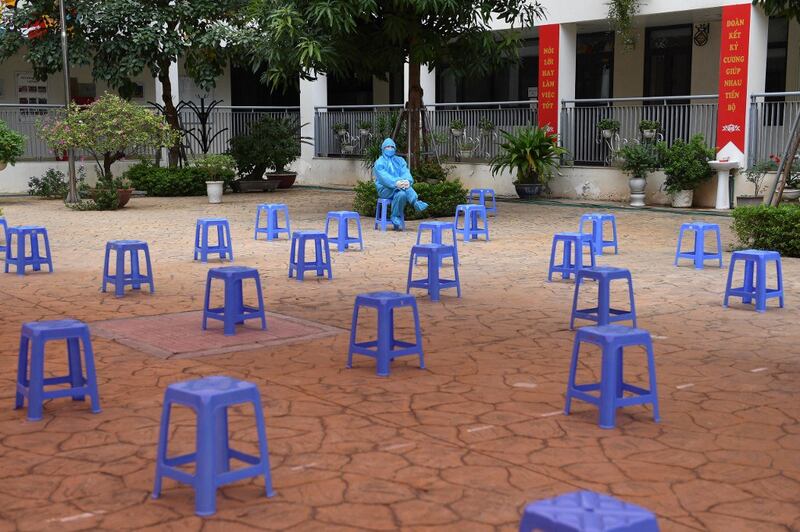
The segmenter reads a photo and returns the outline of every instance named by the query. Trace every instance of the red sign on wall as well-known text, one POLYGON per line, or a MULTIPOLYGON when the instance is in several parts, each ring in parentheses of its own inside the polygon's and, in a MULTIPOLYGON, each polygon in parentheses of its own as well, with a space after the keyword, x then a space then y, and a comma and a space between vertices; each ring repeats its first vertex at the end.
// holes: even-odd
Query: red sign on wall
POLYGON ((749 43, 751 4, 741 4, 723 7, 722 16, 719 79, 719 102, 717 132, 717 145, 720 150, 729 143, 733 143, 742 153, 745 148, 745 132, 747 84, 748 77, 749 43))
POLYGON ((560 28, 558 24, 551 24, 539 26, 539 68, 538 91, 538 123, 540 127, 549 126, 553 133, 557 133, 559 108, 558 95, 559 49, 559 32, 560 28))

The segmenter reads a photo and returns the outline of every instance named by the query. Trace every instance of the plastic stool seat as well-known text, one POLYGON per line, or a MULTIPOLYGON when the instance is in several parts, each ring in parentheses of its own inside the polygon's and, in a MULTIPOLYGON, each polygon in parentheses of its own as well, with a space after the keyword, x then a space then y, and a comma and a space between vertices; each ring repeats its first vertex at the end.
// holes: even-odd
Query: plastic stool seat
POLYGON ((305 271, 315 271, 318 277, 323 277, 326 271, 329 279, 332 279, 332 265, 331 261, 329 239, 325 232, 318 231, 295 231, 292 235, 289 269, 289 278, 292 278, 295 273, 298 281, 303 281, 305 271), (315 249, 315 261, 305 261, 306 242, 313 241, 315 249))
POLYGON ((577 491, 526 505, 519 529, 520 532, 531 532, 537 530, 552 532, 658 532, 659 528, 656 516, 651 512, 638 506, 624 502, 610 496, 587 491, 577 491))
POLYGON ((387 291, 382 291, 357 295, 355 302, 352 320, 350 342, 346 367, 351 369, 353 353, 369 356, 376 359, 377 367, 376 372, 378 376, 389 376, 390 363, 393 359, 401 356, 418 355, 421 370, 425 368, 419 317, 415 298, 410 295, 387 291), (369 307, 377 309, 378 315, 378 334, 376 340, 361 342, 357 342, 357 327, 360 307, 369 307), (394 336, 394 310, 403 307, 411 308, 413 315, 415 330, 415 343, 397 340, 394 336))
POLYGON ((624 268, 604 266, 595 266, 597 267, 579 269, 576 275, 576 281, 570 323, 570 330, 574 329, 575 318, 593 321, 599 325, 607 325, 614 322, 631 320, 635 329, 637 325, 632 278, 630 271, 624 268), (610 286, 612 280, 627 280, 630 310, 626 310, 611 308, 610 303, 610 286), (577 308, 581 284, 584 279, 592 279, 598 282, 598 303, 596 307, 581 309, 577 308))
POLYGON ((462 236, 462 240, 466 243, 473 239, 478 240, 480 236, 484 236, 487 242, 489 239, 489 225, 486 207, 484 205, 466 204, 461 204, 456 206, 456 211, 454 219, 455 231, 462 236), (459 227, 459 221, 463 216, 463 227, 459 227), (482 228, 479 222, 483 222, 482 228))
POLYGON ((364 249, 361 225, 360 220, 360 216, 357 212, 349 211, 332 211, 327 214, 325 226, 325 235, 329 233, 331 220, 337 222, 337 236, 332 240, 336 243, 338 252, 342 252, 348 249, 350 244, 359 244, 360 250, 364 249), (348 232, 348 225, 350 220, 354 220, 357 230, 357 237, 350 236, 348 232))
POLYGON ((486 208, 487 214, 497 214, 497 204, 495 190, 488 188, 474 188, 469 191, 468 197, 470 202, 477 200, 476 204, 484 206, 486 208), (491 200, 491 205, 487 205, 487 201, 491 200))
MULTIPOLYGON (((390 214, 392 203, 392 199, 378 198, 376 205, 376 211, 374 229, 379 229, 385 232, 389 224, 391 224, 390 219, 390 214)), ((400 230, 405 230, 405 224, 404 213, 400 215, 401 222, 400 230)))
POLYGON ((552 281, 552 277, 554 273, 561 273, 563 279, 570 279, 572 275, 576 275, 578 271, 584 267, 583 260, 583 247, 588 245, 590 252, 590 263, 591 267, 595 267, 595 251, 592 235, 578 232, 559 232, 554 235, 551 248, 551 254, 548 272, 548 282, 552 281), (562 264, 556 264, 556 256, 559 243, 561 243, 563 248, 562 259, 562 264))
POLYGON ((659 412, 652 341, 649 331, 615 325, 582 327, 576 332, 572 357, 569 373, 565 407, 565 414, 569 414, 573 397, 587 402, 599 407, 599 427, 606 429, 614 428, 617 409, 622 407, 649 403, 653 405, 653 416, 655 421, 659 422, 659 412), (623 382, 623 349, 630 346, 642 346, 646 349, 649 375, 649 390, 623 382), (581 343, 591 343, 599 346, 602 350, 601 379, 600 383, 576 384, 576 375, 581 343), (624 392, 630 392, 633 396, 624 397, 624 392), (600 392, 598 396, 589 392, 600 392))
POLYGON ((28 399, 28 421, 42 420, 43 400, 65 397, 71 397, 75 401, 84 401, 86 396, 90 396, 92 413, 97 413, 101 411, 100 407, 93 352, 89 328, 85 323, 72 319, 56 320, 24 323, 21 330, 15 402, 15 409, 23 408, 25 398, 28 399), (66 340, 67 347, 69 375, 44 378, 45 352, 45 343, 54 340, 66 340), (47 386, 69 384, 69 388, 46 390, 47 386), (81 344, 83 344, 83 361, 81 357, 81 344), (82 369, 85 363, 85 373, 82 369))
POLYGON ((267 241, 277 239, 281 233, 286 233, 287 237, 291 235, 289 211, 287 204, 272 204, 262 203, 257 206, 254 234, 254 239, 258 241, 258 236, 262 233, 266 235, 267 241), (283 213, 285 223, 285 227, 279 226, 278 214, 283 213), (262 212, 266 217, 266 225, 262 226, 260 221, 262 217, 262 212))
POLYGON ((680 258, 693 260, 696 269, 703 269, 705 261, 715 259, 719 261, 719 267, 723 267, 722 248, 719 224, 692 221, 681 225, 675 257, 673 265, 677 266, 680 258), (682 251, 682 241, 686 231, 694 232, 694 248, 690 251, 682 251), (716 237, 716 244, 717 248, 716 252, 707 252, 705 249, 705 237, 706 233, 715 233, 716 237))
POLYGON ((195 234, 194 261, 200 257, 201 262, 206 263, 210 254, 218 254, 221 260, 228 259, 233 262, 233 256, 230 227, 228 220, 224 218, 202 218, 197 220, 195 234), (212 246, 209 242, 209 231, 214 228, 217 228, 217 244, 212 246))
POLYGON ((723 306, 727 307, 730 296, 742 298, 743 304, 750 305, 755 299, 755 308, 757 312, 766 312, 766 304, 768 299, 779 298, 779 308, 784 308, 784 287, 783 283, 781 257, 777 251, 771 251, 748 249, 734 252, 731 258, 725 292, 723 306), (743 286, 738 287, 732 286, 736 263, 742 261, 745 265, 743 286), (767 267, 769 263, 775 263, 776 279, 776 288, 767 287, 767 267))
POLYGON ((445 231, 451 232, 452 244, 454 251, 454 263, 458 263, 458 249, 455 225, 455 222, 439 221, 424 221, 419 224, 417 234, 417 239, 416 244, 420 246, 422 236, 426 231, 430 231, 431 235, 431 243, 436 244, 445 244, 443 237, 445 231))
POLYGON ((218 487, 251 477, 264 475, 266 497, 273 496, 267 439, 260 394, 256 385, 224 376, 211 376, 169 385, 165 391, 156 460, 156 472, 152 497, 157 499, 161 495, 162 480, 164 476, 192 486, 195 492, 195 514, 202 516, 213 515, 216 511, 216 492, 218 487), (252 404, 254 411, 258 440, 259 456, 254 456, 231 448, 228 438, 228 407, 241 404, 252 404), (191 453, 169 457, 167 451, 171 410, 173 405, 182 405, 191 408, 197 415, 196 451, 191 453), (247 467, 231 470, 232 459, 244 462, 247 467), (194 475, 179 467, 195 463, 194 475))
POLYGON ((142 284, 148 284, 150 293, 154 293, 154 288, 152 268, 148 246, 146 242, 139 240, 114 240, 107 242, 103 270, 102 292, 106 292, 106 287, 108 283, 114 284, 116 298, 124 295, 125 286, 130 285, 135 290, 140 289, 142 284), (116 252, 116 267, 114 275, 109 275, 110 255, 112 250, 116 252), (140 273, 139 253, 141 250, 144 254, 147 270, 145 274, 140 273), (131 267, 131 273, 125 273, 125 253, 130 253, 131 267))
POLYGON ((34 271, 40 271, 42 265, 47 265, 50 273, 54 272, 53 268, 48 235, 46 228, 42 226, 16 226, 5 229, 5 259, 4 272, 9 274, 10 266, 15 266, 17 275, 25 275, 26 266, 31 266, 34 271), (41 256, 39 238, 41 236, 45 254, 41 256), (30 246, 30 254, 27 253, 28 245, 30 246))
POLYGON ((455 287, 457 291, 457 297, 461 298, 461 290, 455 247, 441 244, 420 244, 412 247, 409 264, 406 293, 408 294, 411 288, 419 288, 426 289, 432 301, 440 301, 440 290, 455 287), (441 279, 439 271, 442 261, 451 256, 454 260, 454 279, 441 279), (418 257, 425 257, 427 264, 427 276, 421 279, 413 280, 413 270, 418 257))
POLYGON ((584 227, 586 223, 591 223, 592 229, 590 233, 596 255, 602 256, 605 248, 610 247, 614 247, 614 253, 618 255, 618 244, 616 220, 615 215, 607 213, 589 213, 581 216, 580 223, 579 232, 584 234, 584 227), (611 223, 612 235, 612 240, 605 240, 604 235, 604 228, 607 223, 611 223))
POLYGON ((206 284, 202 325, 202 330, 207 330, 207 319, 214 319, 224 322, 224 335, 228 336, 235 335, 236 324, 243 324, 245 320, 254 319, 260 319, 262 331, 267 329, 259 271, 254 268, 239 266, 228 266, 209 269, 206 284), (221 279, 224 283, 224 302, 222 307, 210 307, 211 284, 213 279, 221 279), (243 282, 247 279, 252 279, 255 283, 258 307, 245 306, 243 296, 243 282))

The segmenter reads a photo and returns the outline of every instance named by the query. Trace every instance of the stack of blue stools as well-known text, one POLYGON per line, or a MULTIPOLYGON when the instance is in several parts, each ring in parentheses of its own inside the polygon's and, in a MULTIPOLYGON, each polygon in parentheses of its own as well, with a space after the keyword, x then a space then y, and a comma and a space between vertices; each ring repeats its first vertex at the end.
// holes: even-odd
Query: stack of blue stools
POLYGON ((28 398, 28 420, 34 421, 42 419, 44 400, 71 396, 74 401, 84 401, 86 395, 90 397, 92 412, 97 413, 101 411, 90 332, 86 324, 77 320, 67 319, 24 323, 22 327, 19 351, 15 409, 23 408, 24 398, 28 398), (68 353, 69 376, 44 378, 45 343, 56 340, 66 340, 68 353), (70 387, 47 391, 44 387, 69 383, 70 387), (81 342, 83 346, 83 361, 81 357, 81 342), (82 368, 85 362, 85 376, 82 368))
POLYGON ((576 275, 579 270, 583 268, 583 250, 584 246, 588 246, 590 251, 590 261, 591 267, 595 267, 595 251, 592 235, 573 232, 561 232, 554 235, 551 248, 551 254, 548 272, 548 281, 552 281, 552 277, 554 273, 561 273, 563 279, 570 279, 571 275, 576 275), (556 264, 556 256, 559 243, 563 245, 562 264, 556 264))
POLYGON ((565 414, 569 414, 573 397, 590 403, 599 407, 599 427, 608 429, 615 428, 616 410, 622 407, 649 403, 653 405, 653 415, 655 422, 659 421, 659 414, 654 357, 651 337, 648 331, 616 325, 581 327, 576 333, 569 374, 565 408, 565 414), (642 346, 646 349, 649 375, 649 391, 623 382, 623 349, 632 346, 642 346), (601 378, 600 383, 576 384, 576 375, 581 343, 590 343, 598 346, 602 349, 601 378), (633 396, 625 397, 624 392, 630 392, 633 396), (589 392, 600 392, 598 396, 589 392))
POLYGON ((424 369, 424 359, 419 317, 415 298, 409 295, 385 291, 357 295, 355 302, 351 327, 350 342, 346 367, 351 369, 353 353, 369 356, 376 360, 377 376, 389 376, 390 362, 399 356, 419 355, 420 368, 424 369), (412 309, 415 329, 415 342, 411 343, 395 339, 394 332, 394 309, 406 307, 412 309), (378 325, 377 340, 362 342, 357 342, 357 329, 360 307, 371 307, 377 310, 378 325))
POLYGON ((456 232, 455 225, 453 222, 434 221, 424 221, 419 224, 418 228, 416 245, 421 244, 421 238, 426 231, 430 231, 431 235, 431 243, 436 244, 444 244, 443 240, 443 236, 446 231, 451 234, 452 245, 454 250, 454 263, 458 263, 458 256, 456 232))
POLYGON ((660 532, 656 517, 652 512, 638 506, 618 500, 610 496, 587 491, 577 491, 526 505, 518 532, 532 532, 536 531, 551 532, 660 532))
POLYGON ((722 250, 720 231, 719 225, 702 222, 691 222, 682 224, 680 230, 674 264, 676 267, 680 258, 693 260, 696 269, 703 269, 706 260, 718 260, 720 269, 723 265, 722 250), (692 251, 682 251, 682 240, 686 232, 694 232, 694 245, 692 251), (706 233, 715 233, 716 237, 716 252, 705 252, 705 237, 706 233))
POLYGON ((326 233, 318 231, 295 231, 292 235, 289 270, 289 278, 292 278, 295 273, 298 281, 303 281, 305 271, 315 271, 318 277, 322 277, 327 270, 329 280, 332 279, 332 271, 329 240, 326 233), (310 241, 314 243, 315 251, 315 258, 314 262, 305 260, 306 243, 310 241))
POLYGON ((780 308, 784 308, 784 291, 782 274, 781 258, 779 252, 749 249, 734 252, 731 259, 724 298, 724 306, 727 308, 730 296, 742 298, 742 303, 750 305, 755 299, 755 310, 759 312, 765 312, 767 300, 773 298, 778 298, 780 308), (744 262, 744 278, 743 285, 739 287, 732 287, 734 274, 737 262, 744 262), (767 268, 770 263, 774 263, 776 272, 776 284, 774 289, 767 286, 767 268))
POLYGON ((591 223, 592 229, 591 233, 593 240, 593 244, 596 255, 603 255, 604 249, 608 247, 613 247, 616 255, 618 252, 618 244, 616 220, 614 214, 598 213, 591 213, 581 215, 579 232, 584 234, 584 227, 586 223, 591 223), (610 222, 612 235, 611 240, 606 240, 604 236, 604 227, 610 222))
POLYGON ((192 486, 195 492, 195 513, 200 516, 208 516, 216 513, 216 492, 218 487, 247 478, 264 476, 266 497, 273 495, 267 439, 260 394, 256 385, 224 376, 212 376, 169 385, 165 393, 157 452, 153 499, 160 497, 163 476, 192 486), (231 448, 228 436, 228 408, 239 404, 252 404, 258 438, 259 456, 254 456, 231 448), (171 409, 173 405, 182 405, 192 409, 197 415, 196 449, 193 453, 168 457, 168 446, 171 409), (246 463, 247 467, 231 470, 231 459, 246 463), (182 467, 193 463, 195 465, 193 474, 182 467))
POLYGON ((412 247, 409 263, 409 268, 406 293, 409 293, 411 288, 419 288, 426 289, 432 301, 440 301, 440 290, 455 287, 457 291, 457 296, 461 298, 461 291, 458 268, 458 264, 455 260, 456 254, 454 246, 438 244, 420 244, 412 247), (454 258, 454 279, 442 279, 439 272, 442 261, 446 258, 454 258), (416 280, 412 279, 414 266, 418 257, 426 257, 427 267, 427 277, 416 280))
POLYGON ((577 274, 570 323, 570 329, 574 328, 575 319, 581 319, 593 321, 599 325, 607 325, 613 322, 632 320, 634 329, 637 325, 632 278, 630 271, 624 268, 601 266, 598 267, 586 268, 579 269, 577 274), (629 300, 630 310, 610 308, 610 286, 612 280, 626 280, 628 285, 629 300), (582 282, 588 278, 598 282, 598 303, 596 307, 581 309, 577 308, 580 289, 582 282))
POLYGON ((468 196, 470 202, 476 201, 476 205, 481 205, 485 207, 488 214, 497 214, 497 204, 495 191, 492 189, 478 188, 476 189, 470 189, 468 196), (487 201, 492 203, 487 205, 487 201))
POLYGON ((489 239, 489 225, 488 221, 487 210, 484 205, 466 204, 457 205, 454 221, 455 229, 457 234, 461 234, 464 242, 468 242, 473 239, 478 240, 481 235, 488 241, 489 239), (459 224, 460 220, 463 216, 463 228, 459 224))
POLYGON ((327 214, 325 228, 325 234, 328 235, 331 221, 337 222, 337 237, 332 240, 336 243, 338 252, 342 252, 348 249, 350 244, 359 244, 361 250, 363 250, 363 239, 359 213, 350 211, 332 211, 327 214), (350 236, 348 232, 348 227, 350 220, 355 221, 357 232, 357 236, 350 236))
MULTIPOLYGON (((374 228, 385 232, 387 228, 391 223, 389 219, 391 211, 392 201, 391 199, 387 199, 379 198, 376 205, 376 212, 374 228)), ((401 225, 400 229, 404 230, 405 226, 404 213, 400 217, 401 221, 401 225)))
POLYGON ((257 241, 259 233, 265 234, 268 241, 278 238, 281 233, 285 233, 288 238, 291 234, 289 212, 287 204, 258 204, 255 224, 254 237, 257 241), (278 216, 279 212, 283 214, 285 223, 284 227, 280 227, 278 216), (266 225, 261 225, 262 212, 266 217, 266 225))
POLYGON ((209 254, 218 254, 221 260, 228 258, 232 262, 233 256, 230 227, 228 220, 223 218, 204 218, 197 220, 196 225, 194 256, 194 260, 198 260, 198 254, 202 263, 207 262, 209 254), (217 244, 212 246, 209 242, 209 232, 215 227, 217 231, 217 244))
POLYGON ((131 285, 134 290, 139 290, 142 284, 149 284, 150 293, 154 293, 153 275, 148 246, 146 242, 139 240, 115 240, 107 242, 104 262, 102 292, 106 292, 107 283, 112 283, 115 287, 115 297, 123 297, 126 285, 131 285), (109 274, 110 254, 112 250, 116 252, 115 271, 113 275, 109 274), (140 270, 139 255, 140 250, 144 255, 146 266, 146 273, 142 274, 140 270), (131 273, 125 273, 125 253, 130 253, 131 273))
POLYGON ((239 266, 229 266, 225 267, 213 268, 208 271, 205 294, 202 329, 207 330, 207 318, 223 321, 225 336, 235 335, 236 324, 243 324, 246 319, 260 319, 262 331, 267 329, 259 272, 254 268, 239 266), (224 302, 222 307, 211 308, 210 304, 211 286, 213 279, 221 279, 224 283, 224 302), (243 293, 243 282, 247 279, 252 279, 255 283, 257 302, 257 307, 249 307, 244 304, 243 293))
POLYGON ((47 231, 45 227, 39 226, 19 226, 6 228, 6 251, 4 271, 9 274, 10 266, 15 266, 17 275, 24 275, 27 266, 31 266, 34 271, 40 271, 42 265, 47 265, 51 274, 53 271, 53 267, 47 231), (44 256, 40 252, 40 236, 44 249, 44 256), (30 245, 30 254, 26 251, 30 245))

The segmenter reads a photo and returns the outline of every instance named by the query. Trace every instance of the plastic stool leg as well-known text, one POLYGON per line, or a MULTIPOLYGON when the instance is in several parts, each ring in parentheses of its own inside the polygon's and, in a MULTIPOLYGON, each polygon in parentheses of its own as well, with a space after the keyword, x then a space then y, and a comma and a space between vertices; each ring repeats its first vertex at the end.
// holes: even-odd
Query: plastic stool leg
MULTIPOLYGON (((82 369, 79 338, 70 338, 66 340, 68 353, 68 362, 70 382, 71 388, 78 388, 84 386, 84 381, 82 369)), ((72 397, 73 401, 85 401, 85 395, 77 395, 72 397)))
POLYGON ((150 257, 149 248, 145 246, 144 253, 147 271, 147 279, 149 283, 150 293, 154 293, 154 276, 150 257))
POLYGON ((201 243, 200 236, 200 223, 196 223, 195 234, 194 252, 193 256, 193 260, 198 260, 198 247, 199 249, 201 243))
POLYGON ((660 420, 658 396, 657 390, 656 373, 654 357, 654 351, 652 341, 648 341, 645 345, 648 362, 649 385, 649 389, 653 402, 653 418, 655 422, 659 422, 660 420))
POLYGON ((419 365, 420 369, 425 369, 423 346, 418 309, 415 301, 414 304, 411 306, 413 315, 415 330, 416 345, 419 350, 419 365))
POLYGON ((781 260, 779 256, 776 262, 777 288, 779 292, 779 308, 784 308, 784 293, 782 273, 782 269, 781 260))
POLYGON ((346 364, 346 368, 352 368, 353 348, 355 346, 357 338, 357 328, 359 312, 359 305, 356 303, 353 310, 351 325, 350 342, 348 350, 348 355, 346 364))
POLYGON ((417 257, 416 253, 412 251, 409 262, 408 275, 407 279, 406 294, 409 294, 411 286, 412 280, 413 268, 417 257))
POLYGON ((107 279, 109 275, 110 246, 107 244, 106 246, 104 259, 103 274, 101 292, 106 293, 107 279))
POLYGON ((39 250, 39 232, 31 232, 30 237, 31 255, 33 270, 36 271, 41 271, 41 258, 39 250))
POLYGON ((677 266, 681 252, 682 248, 682 241, 684 233, 684 229, 685 228, 681 227, 679 234, 674 262, 674 266, 677 266))
POLYGON ((458 264, 455 260, 453 265, 454 271, 454 279, 456 283, 457 293, 457 297, 461 299, 461 289, 459 273, 458 268, 458 264))
POLYGON ((28 415, 27 418, 30 421, 37 421, 42 419, 43 403, 42 393, 43 395, 44 378, 43 373, 44 369, 44 344, 42 340, 33 338, 31 350, 31 365, 29 387, 28 415))
POLYGON ((93 413, 101 413, 101 408, 100 403, 93 349, 89 332, 88 331, 81 334, 81 341, 83 345, 83 349, 86 369, 86 383, 93 413))
POLYGON ((131 261, 131 272, 132 288, 135 290, 141 290, 141 281, 139 263, 139 249, 130 249, 131 261))
POLYGON ((592 223, 593 231, 593 242, 594 240, 597 255, 603 256, 603 225, 602 218, 595 218, 592 223))
POLYGON ((618 246, 617 229, 616 222, 615 218, 610 219, 612 226, 612 235, 614 246, 614 251, 615 255, 618 254, 618 246))
POLYGON ((296 268, 297 263, 296 258, 297 238, 291 237, 290 253, 289 270, 288 277, 292 279, 293 272, 296 268))
POLYGON ((756 270, 757 274, 756 293, 756 312, 766 312, 766 288, 767 290, 766 281, 766 268, 767 266, 766 261, 758 261, 756 270))
POLYGON ((548 282, 552 282, 552 277, 553 271, 555 264, 555 259, 557 248, 558 241, 554 239, 551 246, 551 250, 550 263, 548 271, 548 282))
POLYGON ((210 307, 210 294, 212 277, 207 276, 206 283, 205 295, 204 300, 204 306, 202 324, 202 330, 207 330, 207 319, 210 307))
POLYGON ((25 257, 25 239, 24 234, 17 233, 17 260, 16 264, 17 268, 17 275, 25 275, 25 265, 24 261, 25 257))
POLYGON ((576 385, 575 381, 581 342, 576 338, 574 342, 572 357, 570 365, 564 412, 566 416, 570 414, 572 397, 572 391, 576 385))
MULTIPOLYGON (((27 387, 29 386, 28 373, 28 361, 29 341, 27 337, 21 335, 18 357, 18 365, 17 384, 27 387)), ((24 395, 17 389, 15 396, 15 410, 24 407, 24 395)))
POLYGON ((576 317, 577 307, 579 296, 579 292, 582 279, 580 272, 576 276, 576 280, 573 297, 573 301, 571 314, 569 328, 570 330, 574 330, 574 325, 576 317))
POLYGON ((261 211, 261 207, 260 204, 257 208, 257 209, 254 228, 254 239, 257 240, 258 238, 260 215, 261 211))
POLYGON ((386 307, 382 306, 378 310, 378 331, 376 360, 377 368, 376 372, 378 376, 389 376, 390 372, 390 361, 393 331, 391 329, 392 325, 391 314, 392 310, 386 307))
POLYGON ((718 261, 719 259, 719 267, 722 268, 723 266, 722 252, 721 238, 720 231, 717 227, 716 231, 717 251, 717 252, 719 256, 718 261))
POLYGON ((610 429, 615 427, 616 402, 617 384, 618 373, 615 362, 621 357, 618 352, 622 349, 613 345, 603 349, 599 409, 599 427, 606 429, 610 429))
POLYGON ((432 301, 440 301, 440 292, 439 271, 438 258, 434 258, 433 256, 429 256, 427 265, 428 271, 428 293, 432 301))
POLYGON ((231 231, 229 223, 226 221, 224 225, 224 232, 226 239, 226 248, 228 255, 229 260, 232 262, 234 261, 234 256, 233 252, 231 231))
POLYGON ((325 263, 328 274, 328 279, 333 279, 332 270, 332 265, 330 248, 330 244, 328 238, 324 236, 323 240, 325 259, 325 263))
POLYGON ((632 316, 632 323, 634 328, 637 328, 637 318, 635 306, 634 290, 633 287, 632 276, 629 276, 627 280, 628 280, 629 295, 630 309, 632 316))
MULTIPOLYGON (((754 279, 754 262, 750 260, 746 260, 745 263, 744 286, 745 289, 748 294, 752 294, 755 290, 754 279)), ((752 295, 748 295, 742 297, 743 303, 748 304, 752 302, 752 295)))
POLYGON ((360 247, 360 250, 363 251, 364 247, 362 229, 360 221, 360 216, 359 218, 355 218, 357 227, 358 239, 360 247))
POLYGON ((306 240, 304 237, 300 237, 298 243, 297 273, 297 281, 304 281, 305 263, 305 254, 306 240))
POLYGON ((214 418, 215 429, 214 430, 214 473, 216 475, 230 471, 230 458, 228 434, 228 413, 226 405, 216 409, 211 413, 214 418))
POLYGON ((167 450, 169 434, 169 424, 171 409, 171 402, 166 399, 166 393, 162 410, 156 460, 156 468, 153 492, 151 496, 155 500, 161 495, 162 479, 162 466, 165 462, 167 457, 167 450))
POLYGON ((324 266, 324 259, 322 249, 322 239, 314 239, 315 256, 315 260, 316 274, 318 277, 323 276, 325 271, 324 266))
POLYGON ((695 240, 694 245, 694 263, 695 269, 703 269, 704 265, 705 257, 705 230, 699 229, 694 231, 694 236, 695 240))
POLYGON ((597 313, 598 317, 598 326, 608 325, 610 320, 610 289, 609 282, 605 279, 601 278, 598 282, 598 309, 597 313))
POLYGON ((197 436, 196 465, 194 486, 195 492, 195 514, 202 516, 214 515, 216 508, 216 488, 214 480, 215 473, 214 462, 214 444, 216 440, 214 433, 215 425, 213 417, 210 412, 200 410, 197 414, 197 436))
POLYGON ((232 282, 224 282, 224 308, 223 312, 224 334, 226 336, 230 336, 235 334, 235 326, 239 313, 236 304, 236 296, 235 292, 236 288, 236 283, 232 282))
POLYGON ((207 263, 208 257, 208 241, 209 237, 208 232, 209 232, 209 228, 207 224, 203 224, 201 230, 201 240, 200 257, 202 263, 207 263))
POLYGON ((259 451, 260 457, 264 470, 263 470, 265 485, 265 493, 267 497, 271 497, 275 495, 272 484, 270 462, 269 457, 268 444, 262 407, 260 399, 260 395, 256 389, 256 399, 253 403, 257 432, 259 440, 259 451))
POLYGON ((735 257, 732 257, 729 266, 729 270, 726 283, 726 287, 723 302, 723 307, 728 307, 729 302, 730 292, 732 289, 733 276, 735 268, 735 265, 737 261, 735 257))
POLYGON ((265 314, 265 308, 263 298, 262 288, 261 284, 260 275, 255 277, 256 290, 258 301, 258 309, 260 314, 262 330, 267 330, 267 326, 265 314))
POLYGON ((124 263, 125 253, 124 249, 116 249, 116 261, 115 284, 115 297, 123 297, 125 288, 125 268, 124 263))

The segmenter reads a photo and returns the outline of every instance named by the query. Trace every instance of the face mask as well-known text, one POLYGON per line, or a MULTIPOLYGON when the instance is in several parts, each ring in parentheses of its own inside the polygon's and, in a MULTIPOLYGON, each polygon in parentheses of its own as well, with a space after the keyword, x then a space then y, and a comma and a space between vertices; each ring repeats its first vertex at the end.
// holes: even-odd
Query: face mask
POLYGON ((394 148, 387 148, 384 150, 384 154, 389 157, 391 157, 395 155, 396 151, 396 149, 394 148))

